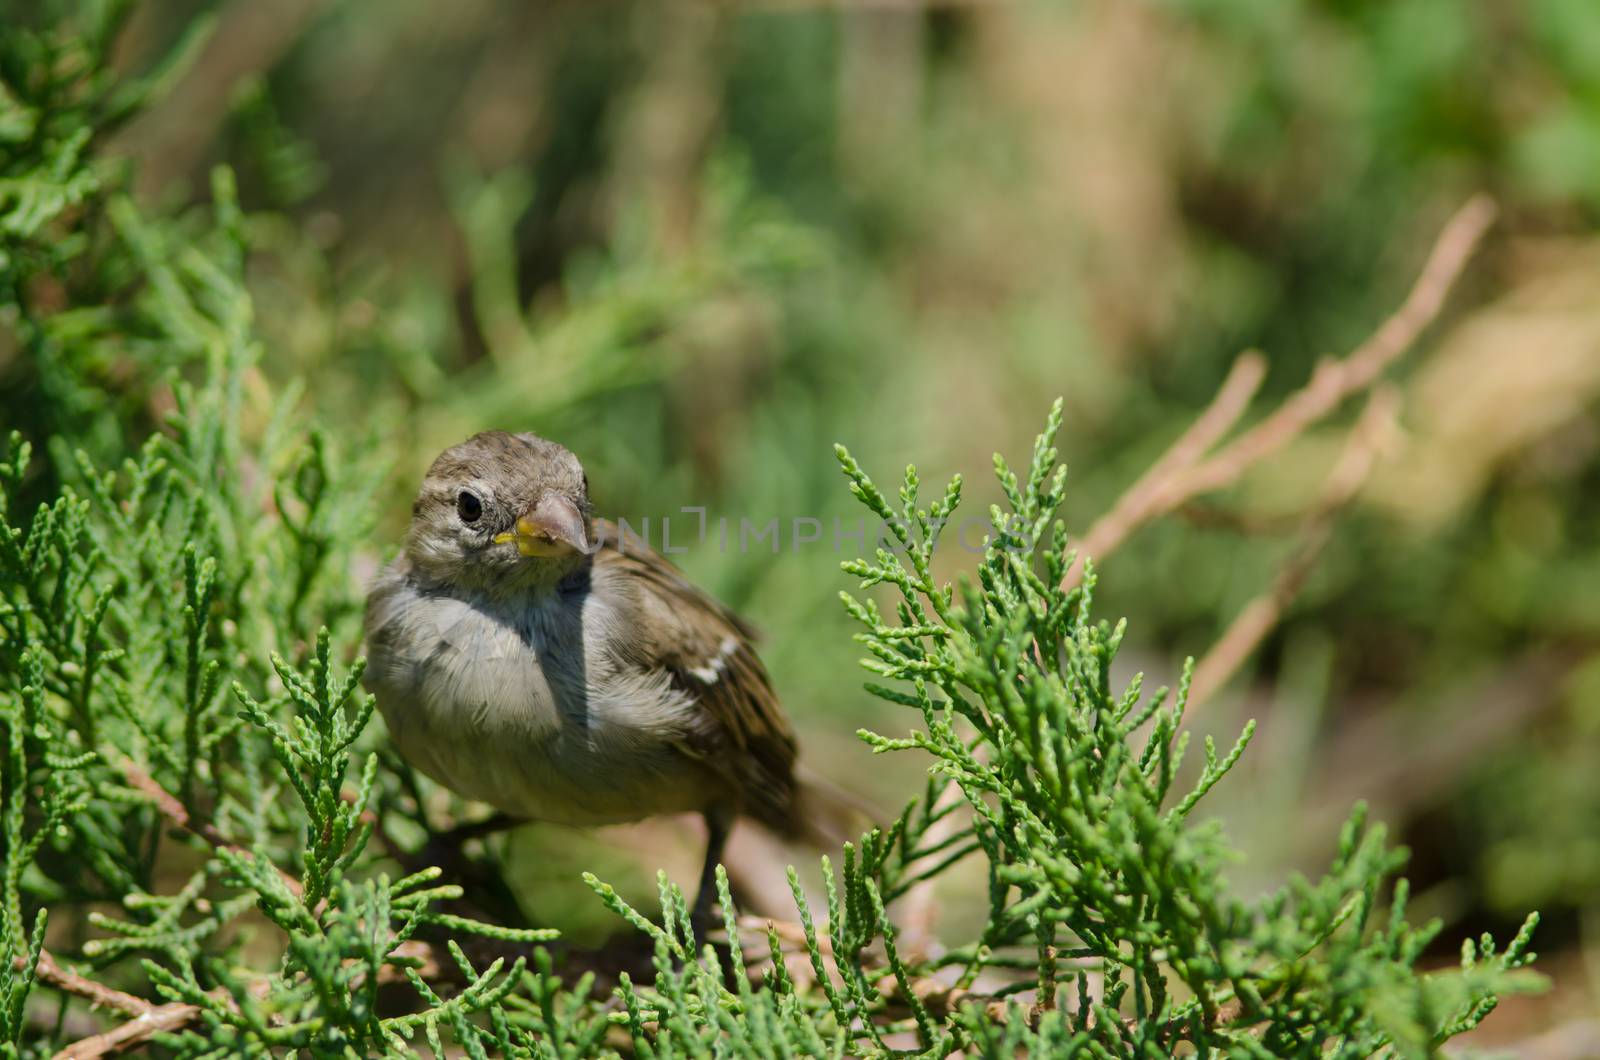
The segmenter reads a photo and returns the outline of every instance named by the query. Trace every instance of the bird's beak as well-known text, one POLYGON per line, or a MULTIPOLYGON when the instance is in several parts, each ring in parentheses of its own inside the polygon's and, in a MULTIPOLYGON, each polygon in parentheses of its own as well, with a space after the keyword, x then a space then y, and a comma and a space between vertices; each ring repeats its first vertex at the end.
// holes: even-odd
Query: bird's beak
POLYGON ((551 557, 577 553, 588 554, 594 551, 588 537, 583 517, 574 503, 563 496, 551 494, 541 499, 534 508, 518 517, 514 533, 503 533, 495 537, 495 543, 514 543, 524 557, 551 557))

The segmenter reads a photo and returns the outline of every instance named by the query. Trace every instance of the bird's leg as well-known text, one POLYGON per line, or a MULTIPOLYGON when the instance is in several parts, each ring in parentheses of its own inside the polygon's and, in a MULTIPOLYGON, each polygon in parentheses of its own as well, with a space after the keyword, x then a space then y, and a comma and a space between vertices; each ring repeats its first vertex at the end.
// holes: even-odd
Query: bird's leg
POLYGON ((471 839, 480 838, 502 831, 508 830, 525 822, 524 818, 518 818, 497 810, 486 819, 458 825, 441 834, 440 838, 458 847, 471 839))
POLYGON ((467 842, 513 828, 525 821, 497 811, 488 818, 455 826, 442 832, 431 833, 423 847, 412 859, 420 867, 438 866, 450 874, 460 875, 468 871, 464 848, 467 842))
POLYGON ((704 942, 717 896, 716 887, 716 868, 721 860, 726 841, 732 825, 733 814, 723 806, 706 810, 704 816, 708 833, 707 850, 691 918, 691 929, 697 944, 704 942))

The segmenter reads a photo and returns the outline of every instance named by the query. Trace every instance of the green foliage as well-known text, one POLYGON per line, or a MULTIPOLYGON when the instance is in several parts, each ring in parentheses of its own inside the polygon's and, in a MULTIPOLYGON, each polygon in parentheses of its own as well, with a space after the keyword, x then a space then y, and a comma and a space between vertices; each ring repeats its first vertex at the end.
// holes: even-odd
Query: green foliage
MULTIPOLYGON (((908 468, 895 503, 840 449, 851 493, 890 528, 894 544, 844 566, 870 594, 846 597, 880 698, 916 712, 908 735, 862 734, 875 750, 925 756, 928 785, 893 822, 822 860, 823 894, 808 895, 791 869, 798 927, 752 932, 719 872, 723 939, 694 938, 684 896, 662 877, 656 919, 590 876, 598 900, 653 947, 653 971, 611 984, 559 976, 550 933, 474 880, 427 864, 435 826, 423 785, 387 748, 359 685, 357 568, 383 470, 370 448, 309 421, 298 383, 273 391, 246 267, 264 233, 240 206, 229 170, 216 170, 207 207, 169 215, 134 204, 121 171, 92 150, 166 83, 206 27, 200 22, 142 79, 117 81, 106 57, 128 3, 65 5, 0 32, 0 319, 44 390, 41 455, 15 433, 0 464, 0 969, 0 1052, 43 1056, 68 1043, 83 1001, 35 975, 44 945, 92 978, 152 1001, 194 1005, 193 1017, 153 1039, 173 1056, 443 1054, 573 1057, 628 1052, 641 1056, 949 1054, 1086 1056, 1425 1056, 1483 1019, 1500 993, 1531 988, 1531 919, 1504 951, 1487 939, 1465 947, 1459 972, 1419 972, 1418 958, 1439 927, 1408 925, 1405 884, 1387 884, 1401 860, 1357 811, 1326 874, 1250 901, 1233 894, 1222 877, 1233 848, 1194 812, 1244 752, 1250 730, 1225 754, 1207 740, 1202 767, 1185 771, 1184 693, 1110 685, 1123 630, 1092 618, 1093 576, 1068 593, 1058 588, 1070 560, 1055 514, 1065 490, 1054 447, 1059 404, 1020 476, 999 459, 990 544, 971 583, 935 581, 935 546, 962 498, 959 478, 923 509, 917 472, 908 468), (973 938, 938 950, 904 934, 898 904, 969 859, 983 863, 987 913, 973 938)), ((564 349, 581 371, 546 361, 548 400, 566 405, 660 374, 638 354, 684 304, 810 250, 736 194, 719 220, 748 256, 602 274, 555 324, 530 328, 514 292, 489 283, 473 292, 496 357, 564 349)), ((458 188, 474 252, 511 256, 493 242, 528 204, 519 183, 458 188)), ((257 130, 290 169, 302 166, 269 110, 256 110, 257 130)))
MULTIPOLYGON (((278 34, 250 34, 243 5, 15 0, 2 4, 8 51, 0 170, 52 195, 50 160, 90 129, 63 182, 120 180, 112 152, 138 161, 150 193, 203 199, 206 169, 220 156, 239 171, 249 221, 263 373, 280 386, 302 376, 324 424, 384 422, 384 446, 408 477, 437 449, 488 423, 542 428, 608 468, 600 502, 660 513, 689 500, 760 515, 840 515, 826 462, 788 459, 846 434, 860 453, 902 463, 914 444, 896 428, 938 421, 962 428, 923 433, 918 458, 967 467, 993 444, 1020 445, 1038 393, 1069 393, 1062 445, 1075 469, 1068 524, 1087 527, 1210 396, 1230 359, 1250 345, 1272 357, 1268 396, 1298 383, 1323 353, 1350 348, 1395 301, 1440 218, 1471 190, 1490 189, 1504 206, 1504 230, 1455 304, 1464 313, 1506 281, 1594 287, 1561 251, 1580 250, 1596 219, 1600 6, 1585 0, 1531 0, 1514 8, 1424 0, 1194 0, 1114 5, 1026 4, 1015 20, 969 9, 905 11, 890 41, 828 5, 720 11, 712 32, 667 48, 675 23, 650 2, 568 8, 492 0, 455 13, 443 37, 427 4, 338 5, 278 34), (210 24, 194 12, 215 7, 225 27, 214 43, 241 63, 197 64, 193 81, 133 125, 120 119, 130 84, 165 88, 210 24), (804 235, 828 252, 797 269, 749 271, 769 231, 804 235), (693 230, 687 242, 663 249, 646 215, 663 201, 693 230), (125 22, 115 65, 138 76, 120 82, 104 70, 110 36, 125 22), (1015 72, 1062 67, 1084 77, 1046 77, 1024 92, 1015 72), (758 205, 778 223, 755 226, 726 202, 758 205), (974 391, 973 350, 996 365, 974 391)), ((1582 427, 1499 461, 1460 517, 1424 530, 1356 508, 1248 679, 1302 704, 1339 737, 1347 701, 1392 700, 1402 723, 1444 724, 1480 675, 1529 649, 1593 643, 1600 621, 1600 486, 1582 427)), ((1600 878, 1590 848, 1592 734, 1576 701, 1557 723, 1485 745, 1494 767, 1449 776, 1450 849, 1429 852, 1427 886, 1458 875, 1474 896, 1467 919, 1538 904, 1582 908, 1600 878), (1485 807, 1504 824, 1485 837, 1485 807)), ((1137 642, 1169 657, 1206 643, 1273 574, 1292 506, 1271 477, 1182 520, 1142 531, 1099 596, 1107 613, 1138 615, 1137 642)), ((804 565, 692 553, 692 574, 770 628, 827 628, 841 635, 776 639, 765 651, 779 682, 843 717, 860 709, 828 580, 804 565)), ((160 374, 129 373, 120 348, 100 357, 92 402, 8 345, 0 349, 0 418, 40 440, 68 427, 97 459, 121 460, 117 423, 147 431, 160 374)), ((31 240, 27 254, 85 260, 106 250, 69 206, 31 240)), ((66 321, 116 309, 69 267, 66 321)), ((1593 406, 1597 390, 1554 382, 1555 395, 1519 404, 1593 406)), ((1435 829, 1410 802, 1384 810, 1419 843, 1435 829)), ((1285 455, 1285 480, 1310 481, 1315 445, 1285 455)), ((1278 766, 1320 799, 1314 762, 1278 766)), ((18 288, 39 309, 62 301, 49 282, 18 288)), ((1448 447, 1439 469, 1469 462, 1475 447, 1448 447)), ((1518 341, 1547 341, 1532 313, 1518 341)), ((385 504, 390 541, 404 505, 385 504)), ((45 471, 29 498, 54 496, 45 471)))
MULTIPOLYGON (((931 1056, 961 1048, 1090 1056, 1166 1056, 1185 1042, 1210 1055, 1425 1055, 1487 1014, 1498 992, 1523 988, 1532 922, 1505 951, 1468 947, 1460 973, 1419 975, 1413 965, 1436 929, 1407 926, 1403 883, 1382 917, 1383 881, 1399 862, 1358 813, 1345 828, 1331 871, 1250 904, 1229 895, 1218 872, 1229 851, 1217 829, 1187 823, 1198 802, 1240 756, 1249 731, 1226 757, 1208 743, 1202 772, 1179 794, 1183 692, 1111 691, 1109 671, 1123 632, 1089 616, 1094 578, 1068 593, 1057 587, 1071 559, 1049 527, 1064 485, 1051 446, 1059 404, 1023 478, 996 462, 1009 510, 991 510, 995 534, 974 582, 955 589, 930 575, 937 538, 959 503, 960 479, 923 510, 915 469, 908 469, 895 506, 842 448, 852 493, 892 528, 898 546, 844 565, 864 582, 898 588, 892 623, 873 601, 847 596, 884 698, 917 708, 923 727, 900 739, 863 733, 876 748, 931 754, 933 781, 893 824, 824 861, 826 921, 820 925, 791 873, 812 978, 802 985, 769 956, 749 959, 723 875, 725 951, 692 937, 684 896, 662 878, 659 925, 591 878, 602 900, 654 942, 656 972, 648 985, 623 977, 614 994, 626 1021, 607 1016, 589 981, 563 991, 541 950, 533 971, 499 957, 482 970, 451 940, 456 989, 426 980, 404 947, 426 927, 531 945, 550 933, 472 920, 434 908, 463 894, 432 868, 391 884, 367 849, 374 821, 364 817, 379 781, 380 755, 368 752, 356 778, 350 757, 373 711, 357 690, 360 664, 337 679, 328 630, 319 633, 302 669, 270 654, 272 682, 238 637, 249 608, 289 628, 300 591, 248 595, 197 542, 230 556, 215 480, 176 474, 194 455, 161 435, 121 477, 81 469, 90 497, 72 490, 7 535, 6 852, 5 942, 9 959, 37 960, 46 906, 67 914, 86 900, 118 901, 126 915, 87 914, 82 955, 112 974, 137 964, 157 997, 199 1006, 199 1021, 160 1038, 178 1056, 274 1049, 408 1053, 417 1034, 436 1051, 447 1036, 474 1054, 590 1055, 617 1021, 645 1056, 764 1055, 779 1044, 798 1054, 882 1054, 906 1037, 931 1056), (980 852, 990 881, 988 921, 977 939, 936 956, 902 953, 889 908, 913 886, 980 852), (183 884, 163 894, 146 775, 181 798, 205 861, 183 884), (271 925, 278 959, 266 963, 230 929, 252 908, 271 925), (926 985, 940 976, 977 1001, 1027 994, 1032 1005, 935 1002, 926 985), (405 982, 415 995, 409 1012, 379 997, 380 982, 405 982), (216 691, 226 668, 243 711, 226 718, 216 691), (116 513, 145 512, 154 513, 142 540, 116 513), (261 700, 248 686, 280 689, 261 700)), ((191 399, 179 438, 215 438, 217 405, 191 399)), ((8 985, 6 1032, 22 1041, 29 979, 8 985)), ((20 442, 4 469, 9 494, 28 461, 20 442)), ((306 550, 305 524, 274 520, 275 531, 306 550)))
POLYGON ((210 18, 196 18, 162 60, 139 78, 119 78, 110 63, 110 51, 134 6, 130 0, 91 4, 44 3, 39 11, 16 12, 11 2, 0 8, 7 26, 0 36, 0 146, 0 288, 9 306, 27 302, 27 281, 40 273, 56 273, 89 249, 88 234, 80 227, 65 238, 57 225, 116 185, 119 166, 95 155, 90 148, 172 84, 211 29, 210 18))
MULTIPOLYGON (((929 577, 931 552, 960 492, 959 479, 927 510, 917 508, 919 477, 909 468, 895 507, 843 449, 838 453, 855 495, 894 530, 909 563, 889 550, 845 566, 867 585, 887 581, 900 590, 896 622, 887 622, 872 603, 845 599, 864 626, 869 668, 903 685, 874 692, 920 710, 924 728, 896 739, 862 733, 879 751, 925 750, 974 811, 969 827, 944 842, 958 846, 969 840, 988 860, 990 906, 987 926, 971 948, 945 956, 962 967, 958 983, 972 983, 998 955, 1038 969, 1007 988, 1032 990, 1087 1054, 1170 1056, 1179 1044, 1247 1055, 1426 1055, 1446 1038, 1477 1023, 1524 962, 1533 919, 1504 954, 1469 952, 1459 978, 1419 976, 1413 966, 1439 925, 1413 929, 1404 920, 1406 887, 1401 881, 1385 919, 1378 916, 1387 878, 1401 863, 1359 808, 1343 830, 1334 864, 1320 881, 1297 880, 1254 903, 1230 895, 1220 873, 1231 852, 1218 829, 1187 826, 1198 801, 1233 767, 1250 739, 1251 725, 1224 757, 1208 738, 1203 768, 1185 793, 1175 789, 1188 738, 1180 729, 1188 676, 1167 708, 1168 689, 1144 695, 1137 676, 1121 694, 1111 688, 1111 666, 1125 631, 1089 616, 1094 577, 1068 592, 1059 587, 1072 561, 1060 523, 1044 544, 1064 486, 1050 443, 1059 425, 1059 402, 1023 482, 996 456, 996 469, 1011 510, 990 512, 996 530, 975 582, 956 590, 929 577)), ((895 827, 914 856, 922 833, 913 809, 895 827)), ((1012 1038, 1038 1049, 1062 1047, 1041 1024, 1038 1039, 1012 1038)), ((853 908, 878 900, 869 881, 853 908)))

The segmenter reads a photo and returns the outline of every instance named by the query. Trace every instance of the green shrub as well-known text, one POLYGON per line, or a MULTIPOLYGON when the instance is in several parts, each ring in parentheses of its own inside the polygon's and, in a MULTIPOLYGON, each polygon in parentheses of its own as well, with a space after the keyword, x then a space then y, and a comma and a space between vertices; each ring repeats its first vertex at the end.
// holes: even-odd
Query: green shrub
POLYGON ((187 1058, 301 1050, 315 1056, 460 1049, 471 1055, 882 1055, 897 1050, 1067 1056, 1424 1056, 1485 1017, 1500 992, 1530 988, 1532 918, 1509 946, 1466 943, 1460 971, 1421 973, 1416 961, 1439 928, 1407 924, 1404 883, 1387 884, 1401 860, 1357 811, 1344 829, 1328 873, 1250 901, 1231 893, 1220 872, 1231 851, 1216 825, 1191 823, 1197 804, 1243 753, 1249 729, 1226 755, 1207 743, 1201 770, 1184 774, 1184 690, 1112 689, 1109 674, 1123 631, 1091 616, 1094 579, 1060 590, 1070 558, 1055 514, 1064 488, 1052 445, 1059 405, 1021 477, 996 458, 1007 507, 991 509, 992 541, 972 581, 957 588, 932 580, 933 551, 960 498, 959 478, 924 509, 913 469, 892 501, 841 448, 851 493, 893 530, 895 547, 844 565, 873 594, 845 598, 878 681, 869 690, 914 712, 908 736, 861 735, 879 751, 927 755, 930 781, 895 821, 824 861, 826 921, 817 922, 793 872, 798 927, 742 925, 722 883, 725 942, 690 938, 684 896, 662 878, 659 911, 643 912, 591 877, 597 896, 654 946, 653 976, 565 982, 544 945, 552 938, 480 877, 414 865, 434 848, 422 784, 388 749, 359 688, 357 550, 369 537, 382 465, 366 450, 304 421, 294 388, 270 393, 244 272, 252 240, 226 170, 215 174, 209 205, 166 216, 139 209, 96 146, 167 74, 116 83, 105 58, 125 3, 1 33, 0 320, 42 394, 33 450, 17 433, 0 468, 0 708, 3 869, 0 873, 0 1043, 10 1055, 45 1055, 82 1033, 84 1001, 101 1000, 117 1033, 187 1058), (977 937, 944 950, 901 935, 896 904, 966 857, 985 863, 989 910, 977 937), (803 938, 801 966, 774 959, 788 936, 803 938))

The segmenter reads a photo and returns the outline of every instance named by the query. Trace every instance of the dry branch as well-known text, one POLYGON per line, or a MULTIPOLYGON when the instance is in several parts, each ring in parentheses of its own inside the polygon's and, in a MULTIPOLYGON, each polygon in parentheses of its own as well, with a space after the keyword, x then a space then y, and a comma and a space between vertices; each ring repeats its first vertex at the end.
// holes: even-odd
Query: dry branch
MULTIPOLYGON (((91 1006, 109 1009, 132 1018, 107 1031, 79 1040, 56 1054, 56 1059, 82 1060, 116 1053, 147 1041, 156 1034, 178 1030, 199 1014, 198 1006, 187 1003, 156 1004, 97 982, 59 964, 48 951, 41 951, 35 970, 38 979, 66 993, 89 1000, 91 1006)), ((16 963, 19 970, 23 962, 19 959, 16 963)))
POLYGON ((55 1055, 55 1060, 81 1060, 115 1054, 145 1043, 158 1034, 178 1031, 197 1017, 200 1011, 197 1005, 180 1002, 153 1005, 143 1012, 107 1031, 72 1043, 55 1055))
POLYGON ((1398 393, 1391 387, 1383 387, 1374 393, 1361 417, 1347 437, 1344 448, 1324 484, 1315 508, 1305 521, 1297 545, 1266 591, 1249 602, 1196 667, 1189 694, 1188 707, 1191 711, 1205 702, 1231 677, 1267 635, 1302 588, 1328 540, 1338 512, 1352 500, 1366 480, 1378 456, 1384 451, 1397 429, 1398 393))
MULTIPOLYGON (((157 1007, 151 1003, 135 996, 101 984, 59 964, 47 949, 41 952, 34 972, 38 979, 66 992, 89 1000, 93 1006, 109 1008, 128 1015, 142 1015, 157 1007)), ((25 964, 25 958, 19 958, 13 963, 19 971, 25 964)))
MULTIPOLYGON (((208 821, 195 821, 181 800, 169 792, 131 759, 124 759, 120 768, 129 785, 148 796, 158 811, 176 828, 198 837, 215 849, 227 850, 246 860, 255 860, 252 852, 228 840, 208 821)), ((278 872, 291 892, 298 896, 303 894, 303 886, 298 879, 279 868, 278 872)))
POLYGON ((1109 555, 1137 528, 1160 513, 1153 508, 1166 491, 1168 482, 1194 465, 1240 418, 1265 377, 1266 360, 1258 351, 1248 351, 1236 359, 1216 396, 1186 432, 1119 498, 1110 511, 1095 522, 1079 541, 1076 558, 1063 580, 1063 588, 1069 589, 1080 582, 1085 562, 1109 555))
MULTIPOLYGON (((142 1043, 157 1034, 179 1030, 199 1015, 199 1006, 182 1002, 156 1004, 104 985, 63 967, 47 952, 42 952, 36 970, 39 979, 67 993, 90 1000, 92 1006, 112 1009, 132 1018, 108 1031, 77 1041, 56 1055, 60 1058, 89 1058, 112 1054, 142 1043)), ((195 820, 184 804, 130 758, 121 762, 121 770, 131 787, 145 794, 170 825, 204 840, 208 845, 253 860, 254 854, 229 840, 209 822, 195 820)), ((438 975, 443 968, 428 943, 412 939, 395 948, 393 956, 422 962, 418 972, 426 978, 438 975)), ((380 972, 380 983, 405 982, 404 972, 386 964, 380 972)), ((302 881, 279 868, 278 873, 292 894, 303 895, 302 881)), ((227 1001, 227 993, 219 988, 212 995, 227 1001)))
MULTIPOLYGON (((40 979, 70 994, 88 999, 93 1006, 108 1007, 132 1018, 104 1032, 76 1041, 57 1054, 57 1058, 90 1058, 116 1053, 143 1043, 155 1035, 179 1030, 200 1015, 199 1006, 184 1002, 156 1004, 96 982, 59 965, 48 952, 41 952, 37 973, 40 979)), ((252 853, 230 842, 209 822, 195 821, 184 804, 129 758, 125 759, 120 768, 131 787, 147 795, 160 814, 173 826, 198 837, 216 849, 226 849, 253 860, 252 853)), ((300 881, 279 869, 280 874, 294 895, 304 893, 300 881)), ((226 997, 225 992, 219 990, 215 996, 226 997)))
MULTIPOLYGON (((175 827, 201 838, 215 849, 226 850, 242 858, 254 860, 252 852, 231 841, 208 822, 195 822, 181 801, 129 758, 121 763, 121 770, 131 786, 147 795, 162 815, 175 827)), ((438 973, 442 966, 428 944, 410 939, 394 949, 394 956, 422 961, 419 971, 425 977, 438 973)), ((286 887, 297 896, 303 895, 304 887, 300 880, 280 867, 277 870, 286 887)), ((382 982, 404 981, 405 975, 386 965, 381 974, 382 982)), ((376 822, 376 814, 367 810, 361 818, 364 822, 370 817, 376 822)))
POLYGON ((1180 507, 1195 496, 1232 485, 1250 467, 1279 450, 1313 424, 1326 417, 1351 396, 1371 387, 1384 370, 1413 344, 1443 308, 1449 293, 1496 216, 1496 204, 1481 194, 1460 207, 1442 229, 1419 276, 1403 303, 1373 334, 1344 359, 1327 359, 1318 364, 1310 380, 1263 420, 1207 458, 1204 454, 1240 417, 1258 385, 1264 367, 1259 353, 1247 352, 1236 361, 1217 396, 1191 428, 1080 538, 1078 559, 1063 578, 1063 588, 1071 588, 1081 580, 1084 561, 1102 562, 1139 527, 1180 507))

